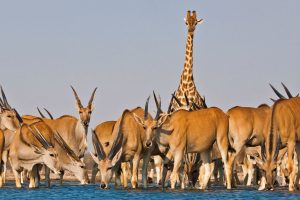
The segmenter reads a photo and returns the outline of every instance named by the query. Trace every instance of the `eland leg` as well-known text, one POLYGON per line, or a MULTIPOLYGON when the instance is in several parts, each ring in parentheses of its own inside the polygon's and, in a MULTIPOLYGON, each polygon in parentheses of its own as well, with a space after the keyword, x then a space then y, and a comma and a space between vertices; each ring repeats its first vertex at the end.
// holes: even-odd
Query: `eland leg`
POLYGON ((292 142, 288 142, 287 147, 288 149, 287 154, 288 158, 288 162, 287 166, 289 175, 289 191, 294 191, 295 189, 296 170, 294 166, 294 162, 293 160, 295 148, 295 142, 291 141, 292 142))
POLYGON ((140 155, 136 154, 133 159, 132 162, 132 176, 131 180, 132 188, 135 189, 137 188, 138 184, 138 168, 140 160, 140 155))
POLYGON ((179 179, 179 173, 181 165, 183 158, 183 151, 177 150, 178 151, 174 153, 174 164, 172 172, 170 177, 171 181, 171 189, 175 189, 176 183, 179 179))

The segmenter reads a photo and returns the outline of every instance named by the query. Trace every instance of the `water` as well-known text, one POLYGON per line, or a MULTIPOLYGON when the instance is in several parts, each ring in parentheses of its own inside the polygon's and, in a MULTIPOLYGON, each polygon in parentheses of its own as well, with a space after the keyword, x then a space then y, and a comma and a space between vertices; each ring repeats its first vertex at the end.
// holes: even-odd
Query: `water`
POLYGON ((142 189, 133 190, 131 189, 124 189, 112 188, 108 190, 103 190, 99 189, 99 185, 87 185, 83 186, 76 183, 66 183, 62 186, 58 184, 55 184, 49 188, 42 186, 37 189, 27 189, 27 186, 21 189, 16 189, 13 184, 11 181, 5 188, 0 189, 0 199, 23 199, 21 200, 30 199, 38 200, 39 199, 45 200, 58 199, 74 199, 72 200, 81 199, 154 199, 152 200, 159 199, 208 199, 206 200, 213 199, 260 199, 300 199, 300 193, 289 193, 286 188, 276 188, 276 192, 261 192, 252 187, 239 187, 231 191, 227 191, 224 187, 217 186, 205 192, 197 190, 177 190, 173 191, 169 189, 165 191, 159 188, 153 187, 146 190, 142 189))

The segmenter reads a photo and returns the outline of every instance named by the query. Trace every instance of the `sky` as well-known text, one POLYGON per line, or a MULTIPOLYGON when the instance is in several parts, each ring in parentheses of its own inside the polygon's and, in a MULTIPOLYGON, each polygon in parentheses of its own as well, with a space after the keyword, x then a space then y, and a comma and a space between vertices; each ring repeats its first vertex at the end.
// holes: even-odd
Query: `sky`
MULTIPOLYGON (((144 105, 146 99, 154 90, 161 95, 163 107, 166 110, 173 91, 177 89, 183 67, 187 31, 184 20, 187 10, 196 10, 199 18, 204 18, 204 23, 196 27, 194 42, 194 78, 198 91, 205 96, 208 106, 217 106, 225 111, 234 106, 257 106, 262 103, 272 104, 268 97, 275 97, 268 84, 271 83, 283 92, 280 82, 285 83, 293 94, 298 94, 300 85, 300 0, 253 0, 249 1, 231 0, 129 0, 125 1, 119 0, 99 1, 59 0, 44 1, 36 0, 14 0, 0 1, 0 83, 3 87, 10 103, 22 114, 38 115, 36 106, 48 108, 55 117, 67 114, 78 116, 75 107, 75 101, 70 85, 75 87, 84 105, 86 105, 94 88, 98 87, 94 102, 95 108, 92 115, 90 127, 94 127, 101 122, 118 119, 124 109, 144 105)), ((149 110, 154 114, 155 108, 152 97, 149 110)))

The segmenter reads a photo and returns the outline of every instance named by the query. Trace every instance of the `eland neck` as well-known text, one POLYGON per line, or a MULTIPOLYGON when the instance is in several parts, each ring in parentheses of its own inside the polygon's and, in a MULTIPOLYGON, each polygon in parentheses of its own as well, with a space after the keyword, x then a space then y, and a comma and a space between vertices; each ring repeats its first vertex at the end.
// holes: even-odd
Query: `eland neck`
POLYGON ((83 124, 82 124, 80 119, 78 119, 75 129, 75 133, 76 141, 78 141, 79 146, 78 147, 78 153, 79 157, 83 156, 85 151, 87 148, 87 138, 88 126, 83 126, 83 124))

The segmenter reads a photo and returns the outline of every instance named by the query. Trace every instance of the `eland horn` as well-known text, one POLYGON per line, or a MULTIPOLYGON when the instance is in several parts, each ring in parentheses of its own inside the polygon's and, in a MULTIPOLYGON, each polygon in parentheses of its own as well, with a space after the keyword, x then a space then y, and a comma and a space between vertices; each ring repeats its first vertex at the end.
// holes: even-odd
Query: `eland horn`
POLYGON ((106 156, 102 146, 94 130, 92 128, 92 140, 94 148, 97 154, 98 160, 102 160, 105 159, 106 156))
POLYGON ((1 92, 4 105, 4 107, 8 108, 6 109, 11 109, 11 107, 8 102, 5 94, 1 85, 1 92))
POLYGON ((97 86, 93 91, 89 101, 88 104, 88 106, 91 110, 92 107, 95 94, 95 93, 97 89, 97 86))
POLYGON ((149 96, 146 101, 145 105, 144 116, 144 120, 147 120, 148 118, 148 108, 150 97, 151 96, 149 96))
POLYGON ((190 104, 188 97, 187 98, 187 93, 185 92, 184 94, 187 106, 191 105, 190 104))
POLYGON ((183 106, 179 99, 176 97, 175 93, 172 94, 174 100, 175 100, 180 107, 182 107, 183 106))
POLYGON ((175 92, 170 96, 172 96, 168 107, 167 113, 170 114, 170 113, 172 109, 172 104, 175 93, 175 92))
POLYGON ((18 120, 21 126, 23 123, 23 119, 22 118, 15 108, 13 110, 15 113, 18 120))
POLYGON ((262 153, 261 157, 262 155, 262 160, 265 161, 266 159, 266 151, 264 142, 262 142, 261 147, 261 155, 262 153))
POLYGON ((159 95, 157 99, 157 97, 154 91, 153 90, 153 94, 155 102, 157 109, 157 111, 155 119, 158 119, 159 115, 162 113, 161 106, 161 99, 159 95))
POLYGON ((289 98, 293 98, 292 94, 290 92, 286 86, 285 85, 285 84, 281 82, 282 85, 288 97, 289 98))
MULTIPOLYGON (((27 125, 27 126, 29 130, 38 141, 45 149, 47 149, 51 146, 49 146, 47 141, 46 143, 45 141, 42 137, 42 133, 41 135, 38 131, 37 133, 32 130, 30 126, 27 125)), ((35 126, 33 127, 37 130, 35 126)))
POLYGON ((39 113, 42 118, 46 118, 43 114, 37 106, 37 109, 39 113))
POLYGON ((45 108, 43 108, 47 113, 49 116, 49 118, 53 120, 54 119, 51 113, 45 108))
POLYGON ((280 134, 279 136, 278 134, 278 138, 277 141, 274 155, 273 160, 276 161, 278 157, 281 144, 280 134))
POLYGON ((76 100, 77 102, 77 104, 79 108, 83 108, 82 104, 78 95, 76 91, 73 87, 72 85, 71 87, 73 92, 76 100))
POLYGON ((75 160, 79 162, 82 161, 79 158, 69 146, 64 140, 58 132, 56 131, 54 135, 54 136, 56 140, 59 144, 66 152, 67 154, 75 160))
POLYGON ((37 132, 38 134, 46 145, 48 149, 49 148, 54 146, 52 145, 48 142, 44 136, 35 125, 34 128, 37 132))
POLYGON ((117 136, 113 143, 111 147, 111 149, 107 157, 110 160, 114 157, 118 150, 120 149, 119 146, 122 145, 123 138, 122 129, 123 121, 125 117, 126 114, 131 112, 129 110, 125 110, 122 115, 121 118, 118 131, 117 136))
POLYGON ((280 99, 286 99, 286 97, 285 97, 279 92, 270 84, 269 84, 272 89, 275 93, 280 99))

